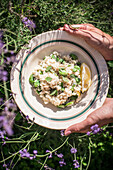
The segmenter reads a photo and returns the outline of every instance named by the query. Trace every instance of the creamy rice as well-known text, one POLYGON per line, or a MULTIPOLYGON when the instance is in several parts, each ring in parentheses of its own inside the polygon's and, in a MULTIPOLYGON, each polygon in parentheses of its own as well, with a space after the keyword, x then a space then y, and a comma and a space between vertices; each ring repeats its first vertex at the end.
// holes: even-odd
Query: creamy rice
POLYGON ((48 56, 45 56, 43 60, 39 62, 36 69, 34 70, 29 79, 30 84, 34 87, 33 88, 37 93, 43 100, 45 104, 52 103, 52 104, 61 108, 67 107, 73 105, 80 100, 81 94, 81 87, 80 68, 80 64, 75 54, 63 55, 55 51, 53 53, 48 56))

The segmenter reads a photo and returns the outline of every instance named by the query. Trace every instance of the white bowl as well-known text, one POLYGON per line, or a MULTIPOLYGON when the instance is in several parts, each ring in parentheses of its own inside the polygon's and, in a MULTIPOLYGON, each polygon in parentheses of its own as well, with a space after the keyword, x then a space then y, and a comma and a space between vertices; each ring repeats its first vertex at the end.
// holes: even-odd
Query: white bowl
POLYGON ((17 62, 14 63, 12 68, 10 81, 11 83, 11 88, 14 95, 13 96, 18 106, 22 112, 26 115, 28 115, 31 120, 35 119, 35 123, 44 127, 55 129, 65 129, 71 125, 82 121, 93 111, 98 108, 102 106, 104 102, 108 92, 109 84, 109 78, 107 66, 105 61, 102 55, 94 49, 89 46, 83 39, 73 36, 66 32, 59 30, 54 31, 50 31, 39 35, 33 38, 26 47, 28 49, 23 49, 18 53, 17 58, 17 62), (75 106, 64 109, 60 109, 50 104, 45 105, 41 98, 33 91, 31 86, 29 82, 29 77, 36 67, 38 63, 38 61, 43 59, 47 55, 51 54, 53 51, 57 51, 63 54, 68 54, 73 52, 77 55, 79 60, 82 64, 84 62, 89 66, 91 70, 92 84, 88 91, 87 91, 82 99, 75 106))

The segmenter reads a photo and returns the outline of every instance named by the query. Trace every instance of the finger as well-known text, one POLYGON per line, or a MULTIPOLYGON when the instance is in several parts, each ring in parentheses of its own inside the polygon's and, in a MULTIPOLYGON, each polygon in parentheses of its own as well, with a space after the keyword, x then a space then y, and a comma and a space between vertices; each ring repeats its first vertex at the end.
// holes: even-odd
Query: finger
POLYGON ((98 37, 98 39, 103 39, 101 38, 105 35, 104 34, 102 31, 90 24, 80 24, 70 25, 70 26, 66 24, 64 26, 64 30, 74 35, 79 36, 85 39, 86 40, 90 38, 91 38, 92 34, 94 38, 95 37, 98 37))
POLYGON ((90 30, 91 28, 95 28, 94 25, 90 24, 73 24, 68 26, 72 29, 77 29, 77 28, 85 30, 90 30))
POLYGON ((90 130, 90 126, 87 121, 88 121, 86 118, 85 120, 81 122, 76 124, 69 127, 65 130, 65 136, 67 136, 72 133, 85 133, 89 131, 90 130))
POLYGON ((57 29, 59 30, 64 30, 64 27, 60 27, 60 28, 57 29))

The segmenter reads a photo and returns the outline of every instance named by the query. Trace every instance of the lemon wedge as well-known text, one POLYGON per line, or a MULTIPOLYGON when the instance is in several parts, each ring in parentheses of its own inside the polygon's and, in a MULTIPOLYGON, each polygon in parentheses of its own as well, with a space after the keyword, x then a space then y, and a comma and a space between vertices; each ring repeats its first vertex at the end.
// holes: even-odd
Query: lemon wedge
POLYGON ((88 65, 84 63, 81 64, 81 69, 80 74, 82 85, 82 93, 83 93, 88 90, 91 84, 91 71, 88 65))

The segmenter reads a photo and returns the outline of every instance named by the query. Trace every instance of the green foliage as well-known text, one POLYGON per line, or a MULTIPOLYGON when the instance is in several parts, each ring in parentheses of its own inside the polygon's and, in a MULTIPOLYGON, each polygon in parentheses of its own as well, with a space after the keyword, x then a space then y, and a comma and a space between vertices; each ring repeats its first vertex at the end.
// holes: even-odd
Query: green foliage
MULTIPOLYGON (((14 135, 7 140, 6 141, 6 145, 2 145, 4 142, 0 141, 1 152, 0 157, 0 170, 4 169, 2 165, 11 161, 10 166, 14 164, 14 170, 29 170, 32 168, 33 170, 43 168, 44 161, 48 166, 57 170, 63 169, 64 170, 73 170, 73 159, 77 158, 81 165, 81 169, 98 170, 105 170, 107 169, 112 170, 113 164, 112 160, 113 154, 112 150, 113 146, 113 142, 112 135, 113 131, 112 128, 107 127, 109 131, 96 135, 93 135, 89 137, 87 135, 77 134, 72 134, 69 138, 61 136, 59 131, 51 130, 41 127, 31 122, 28 123, 24 116, 25 115, 20 114, 19 108, 16 113, 14 128, 14 135), (62 168, 59 165, 59 159, 53 152, 53 158, 50 160, 46 154, 47 149, 54 151, 57 147, 57 153, 63 153, 67 165, 62 168), (38 150, 38 155, 36 159, 31 160, 24 158, 20 158, 19 150, 26 147, 31 154, 31 156, 34 149, 38 150), (71 147, 76 147, 78 151, 73 156, 70 152, 71 147), (1 161, 5 159, 7 161, 1 161)), ((113 36, 113 5, 112 0, 91 0, 93 1, 87 0, 75 0, 77 1, 69 0, 0 0, 0 31, 2 30, 4 33, 3 39, 5 46, 10 53, 0 55, 0 61, 1 65, 4 65, 6 59, 10 54, 12 50, 16 55, 24 45, 29 42, 30 39, 38 34, 51 30, 55 30, 61 27, 65 24, 73 24, 88 23, 92 24, 98 28, 109 34, 113 36), (22 20, 22 16, 27 17, 35 22, 36 28, 31 31, 23 24, 22 20)), ((3 83, 0 83, 0 95, 5 101, 7 96, 12 99, 9 80, 8 80, 5 89, 3 83)), ((110 85, 108 95, 108 97, 113 97, 113 62, 109 60, 108 65, 110 77, 110 85)), ((9 74, 11 68, 11 64, 5 67, 9 74)), ((0 106, 1 112, 4 108, 4 104, 0 106)))

